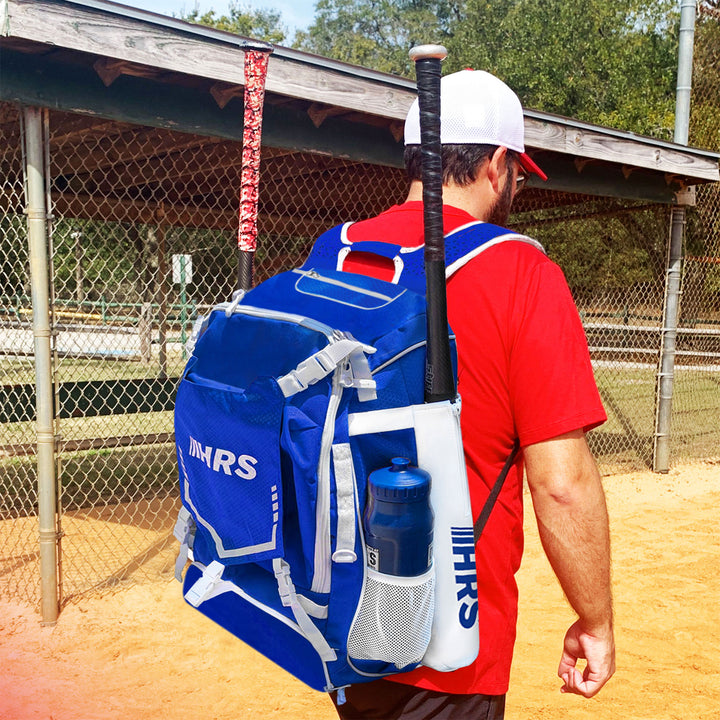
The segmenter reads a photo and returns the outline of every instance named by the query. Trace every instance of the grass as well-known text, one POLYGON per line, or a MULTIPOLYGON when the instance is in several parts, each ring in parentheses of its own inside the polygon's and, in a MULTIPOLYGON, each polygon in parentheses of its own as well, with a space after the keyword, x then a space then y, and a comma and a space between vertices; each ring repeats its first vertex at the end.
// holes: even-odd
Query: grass
MULTIPOLYGON (((175 492, 178 486, 175 450, 171 444, 87 451, 62 455, 59 463, 62 507, 66 510, 166 496, 175 492)), ((37 476, 34 456, 3 459, 0 463, 0 519, 35 514, 37 501, 37 476)))
MULTIPOLYGON (((651 467, 654 433, 656 382, 656 369, 650 366, 628 366, 617 365, 596 367, 595 375, 608 415, 608 422, 590 434, 590 441, 601 465, 629 467, 651 467)), ((698 370, 676 365, 674 383, 671 448, 672 460, 683 459, 717 457, 720 451, 720 373, 709 370, 698 370)))
MULTIPOLYGON (((160 368, 158 363, 154 361, 149 365, 141 362, 116 359, 99 359, 61 358, 58 363, 57 378, 59 382, 74 382, 96 380, 155 378, 160 376, 160 368)), ((35 369, 32 358, 0 357, 0 385, 30 384, 35 382, 35 369)), ((166 373, 168 377, 176 377, 182 372, 185 362, 180 351, 168 353, 166 373)))

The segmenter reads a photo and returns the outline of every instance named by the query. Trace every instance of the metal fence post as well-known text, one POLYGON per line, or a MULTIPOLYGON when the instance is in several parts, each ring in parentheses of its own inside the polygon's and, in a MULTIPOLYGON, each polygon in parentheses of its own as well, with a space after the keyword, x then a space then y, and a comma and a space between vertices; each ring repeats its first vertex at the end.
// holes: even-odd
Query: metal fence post
POLYGON ((677 330, 681 289, 682 247, 686 220, 684 207, 677 206, 672 209, 665 297, 663 319, 661 356, 656 385, 657 389, 653 468, 655 472, 668 472, 670 455, 670 437, 677 330))
MULTIPOLYGON (((678 324, 681 289, 682 248, 686 223, 684 206, 677 205, 672 208, 661 344, 661 353, 656 385, 656 409, 653 460, 654 472, 669 472, 671 422, 677 328, 678 324)), ((676 87, 676 106, 674 136, 674 141, 687 146, 689 134, 690 102, 692 80, 694 35, 696 12, 696 0, 681 0, 681 9, 678 56, 678 73, 676 87)))
POLYGON ((52 378, 49 293, 48 237, 43 129, 43 110, 32 107, 23 107, 25 135, 26 177, 26 208, 30 265, 36 386, 37 477, 41 592, 41 614, 43 624, 55 624, 59 613, 57 495, 53 414, 53 398, 54 392, 52 378))

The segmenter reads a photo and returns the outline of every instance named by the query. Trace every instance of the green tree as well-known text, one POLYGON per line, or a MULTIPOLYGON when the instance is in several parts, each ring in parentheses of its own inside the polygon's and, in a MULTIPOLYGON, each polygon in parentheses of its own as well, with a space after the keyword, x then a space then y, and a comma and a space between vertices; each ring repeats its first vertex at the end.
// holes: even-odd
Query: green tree
POLYGON ((693 84, 690 125, 692 144, 715 150, 720 149, 720 0, 705 0, 700 5, 695 34, 693 65, 693 84))
POLYGON ((672 137, 677 56, 677 0, 587 0, 581 4, 570 0, 318 0, 314 24, 296 36, 297 48, 383 71, 414 77, 407 52, 415 43, 443 42, 450 51, 445 73, 469 66, 494 72, 516 90, 525 105, 532 108, 664 138, 672 137))
POLYGON ((281 20, 281 15, 277 10, 254 9, 249 5, 245 6, 231 0, 228 15, 219 15, 213 9, 201 14, 196 6, 190 13, 183 11, 179 16, 182 20, 211 27, 243 36, 266 41, 277 44, 282 44, 288 39, 288 30, 281 20))
POLYGON ((463 22, 458 24, 448 42, 448 72, 469 65, 495 73, 513 87, 528 107, 646 134, 670 138, 673 123, 674 91, 677 60, 677 13, 675 0, 586 0, 582 4, 565 0, 467 0, 463 22))
MULTIPOLYGON (((720 150, 720 0, 704 0, 699 4, 695 36, 693 66, 693 82, 690 123, 690 144, 716 151, 720 150)), ((696 317, 701 317, 704 309, 720 310, 720 265, 716 263, 720 254, 720 187, 716 184, 702 185, 697 188, 697 205, 688 211, 687 241, 688 255, 698 257, 697 262, 690 262, 685 266, 690 272, 692 286, 685 280, 686 289, 692 288, 684 296, 692 298, 696 306, 691 308, 691 313, 696 317)))
POLYGON ((308 29, 297 33, 295 43, 298 48, 347 62, 399 75, 413 77, 412 64, 408 57, 408 50, 416 44, 431 42, 446 42, 462 15, 463 0, 317 0, 315 21, 308 29))

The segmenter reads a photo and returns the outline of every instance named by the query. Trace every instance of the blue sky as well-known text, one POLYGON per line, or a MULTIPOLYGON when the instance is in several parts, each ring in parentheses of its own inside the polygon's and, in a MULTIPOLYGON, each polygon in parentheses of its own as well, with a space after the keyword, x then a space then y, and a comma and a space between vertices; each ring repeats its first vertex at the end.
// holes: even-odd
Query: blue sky
MULTIPOLYGON (((295 29, 304 29, 311 23, 314 15, 314 8, 315 0, 239 0, 237 4, 241 7, 272 9, 280 12, 283 22, 290 30, 290 36, 295 29)), ((197 5, 201 13, 213 9, 219 16, 228 12, 229 0, 115 0, 126 5, 170 16, 180 14, 183 10, 190 11, 197 5)))

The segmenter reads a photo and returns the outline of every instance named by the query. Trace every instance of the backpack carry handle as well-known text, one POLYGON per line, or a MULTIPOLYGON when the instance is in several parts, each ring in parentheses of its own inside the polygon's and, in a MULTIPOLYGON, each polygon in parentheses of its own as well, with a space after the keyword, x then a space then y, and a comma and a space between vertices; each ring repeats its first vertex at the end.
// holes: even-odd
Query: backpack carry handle
POLYGON ((442 61, 447 55, 447 51, 442 45, 421 45, 413 48, 410 53, 416 69, 420 123, 424 220, 427 315, 427 342, 425 384, 425 403, 437 402, 455 399, 456 391, 453 373, 448 329, 442 203, 442 172, 440 126, 440 82, 442 61))

